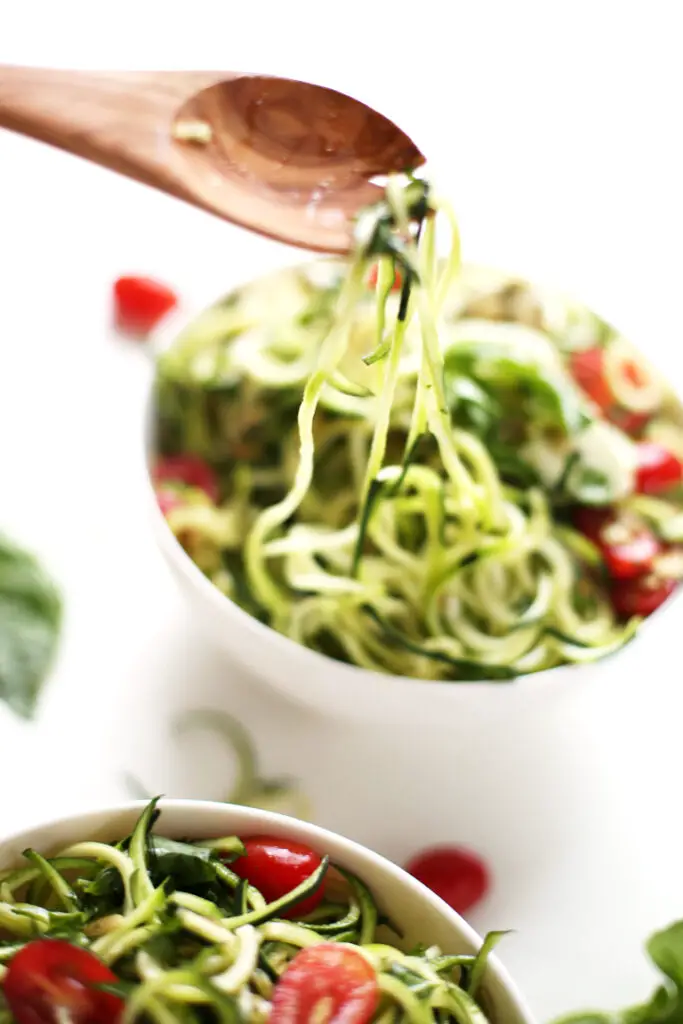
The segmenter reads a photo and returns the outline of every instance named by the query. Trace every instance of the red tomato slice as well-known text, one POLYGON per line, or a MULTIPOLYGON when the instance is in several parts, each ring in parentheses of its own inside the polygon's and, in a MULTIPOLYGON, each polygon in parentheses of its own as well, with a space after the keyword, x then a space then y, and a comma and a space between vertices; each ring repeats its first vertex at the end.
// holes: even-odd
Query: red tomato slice
POLYGON ((458 913, 464 914, 482 899, 490 887, 490 876, 482 859, 471 851, 452 846, 441 846, 422 852, 413 857, 406 866, 406 870, 425 885, 458 913))
POLYGON ((577 506, 572 513, 572 520, 575 528, 597 546, 602 548, 602 541, 601 537, 602 531, 608 524, 614 521, 615 514, 613 508, 597 508, 585 506, 577 506))
POLYGON ((165 457, 159 458, 152 473, 158 494, 162 484, 181 484, 199 489, 205 492, 212 502, 217 503, 219 499, 219 487, 217 475, 209 464, 201 458, 189 454, 165 457))
POLYGON ((670 579, 661 579, 654 574, 627 580, 619 580, 614 582, 611 592, 612 604, 617 614, 624 618, 630 618, 634 616, 647 617, 659 608, 671 595, 677 587, 677 581, 670 579))
POLYGON ((683 481, 683 465, 678 457, 662 446, 655 442, 641 442, 638 446, 638 465, 636 477, 636 488, 639 493, 650 494, 657 494, 667 490, 683 481))
POLYGON ((604 351, 598 347, 572 353, 569 362, 569 367, 573 377, 578 384, 601 410, 607 411, 613 403, 613 395, 605 376, 604 363, 604 351))
POLYGON ((613 407, 610 411, 609 420, 625 433, 632 437, 636 437, 640 435, 651 418, 650 414, 633 412, 622 408, 617 408, 613 407))
POLYGON ((603 555, 606 566, 611 576, 617 579, 625 579, 634 577, 648 571, 651 567, 654 559, 662 550, 661 545, 654 534, 650 530, 645 529, 632 535, 631 538, 621 543, 607 544, 603 546, 603 555))
POLYGON ((379 988, 375 970, 362 954, 350 945, 330 942, 308 947, 296 955, 287 968, 275 988, 272 1001, 272 1009, 269 1019, 270 1024, 309 1024, 314 1021, 318 1024, 365 1024, 372 1019, 379 1001, 379 988))
MULTIPOLYGON (((606 375, 604 350, 600 348, 594 348, 572 353, 569 360, 569 369, 576 382, 602 412, 608 420, 630 435, 637 435, 642 431, 651 417, 650 413, 639 413, 622 407, 615 398, 606 375)), ((624 374, 634 387, 647 386, 647 378, 641 368, 634 362, 626 362, 623 367, 624 374)))
POLYGON ((612 509, 597 509, 582 507, 574 510, 573 519, 575 527, 599 548, 608 571, 613 578, 623 579, 641 575, 651 569, 654 559, 662 552, 662 545, 654 533, 638 518, 634 516, 620 515, 612 509))
MULTIPOLYGON (((275 901, 305 881, 321 864, 321 857, 308 847, 295 841, 260 835, 247 838, 244 842, 246 854, 230 865, 232 870, 258 889, 269 903, 275 901)), ((284 913, 284 917, 302 917, 314 910, 323 899, 324 891, 322 885, 316 892, 300 901, 284 913)))
POLYGON ((23 947, 11 960, 3 985, 4 996, 15 1020, 20 1024, 62 1024, 66 1019, 72 1024, 117 1024, 125 1007, 122 999, 101 991, 95 986, 115 983, 118 979, 108 967, 87 950, 72 945, 66 941, 45 939, 32 942, 23 947))
POLYGON ((124 333, 144 338, 178 303, 177 295, 164 284, 147 277, 123 276, 114 283, 114 319, 117 329, 124 333))
MULTIPOLYGON (((371 269, 368 278, 368 286, 372 288, 376 288, 378 277, 378 266, 375 264, 371 269)), ((396 268, 394 279, 391 290, 396 291, 400 290, 402 286, 402 280, 400 271, 396 268)))

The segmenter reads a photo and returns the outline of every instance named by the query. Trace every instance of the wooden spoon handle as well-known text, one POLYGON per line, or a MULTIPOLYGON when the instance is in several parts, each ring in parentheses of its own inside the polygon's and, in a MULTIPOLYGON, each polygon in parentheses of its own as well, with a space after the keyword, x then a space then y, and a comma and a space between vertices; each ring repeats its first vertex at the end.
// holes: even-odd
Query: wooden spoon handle
POLYGON ((47 143, 192 202, 198 201, 187 189, 173 155, 171 129, 174 116, 181 104, 196 91, 233 77, 230 73, 202 71, 176 72, 76 72, 0 65, 0 126, 47 143))

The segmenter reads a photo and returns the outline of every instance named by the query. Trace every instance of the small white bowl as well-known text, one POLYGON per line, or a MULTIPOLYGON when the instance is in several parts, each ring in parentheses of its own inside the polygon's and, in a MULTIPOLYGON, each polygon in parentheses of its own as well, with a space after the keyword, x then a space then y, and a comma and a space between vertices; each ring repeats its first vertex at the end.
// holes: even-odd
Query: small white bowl
MULTIPOLYGON (((509 681, 439 682, 379 673, 340 662, 300 645, 253 618, 221 592, 200 571, 175 538, 158 506, 148 471, 148 496, 154 533, 163 554, 201 631, 232 662, 238 662, 257 678, 301 705, 344 719, 404 723, 419 727, 446 725, 454 740, 453 730, 460 726, 463 736, 484 730, 494 743, 495 729, 514 730, 542 712, 544 700, 555 704, 563 693, 623 676, 623 658, 629 658, 630 645, 610 657, 594 663, 562 666, 509 681)), ((193 311, 184 310, 163 325, 153 342, 162 351, 172 344, 181 329, 194 320, 193 311)), ((145 417, 145 452, 148 468, 153 458, 154 402, 152 385, 145 417)), ((636 643, 641 648, 652 621, 671 614, 672 606, 682 599, 683 588, 640 630, 636 643)), ((658 649, 658 642, 652 637, 650 648, 658 649)), ((501 271, 478 268, 495 274, 501 271)))
MULTIPOLYGON (((158 506, 151 479, 148 496, 153 529, 162 552, 198 626, 210 642, 221 650, 229 661, 236 662, 293 701, 336 717, 411 723, 418 726, 441 722, 452 724, 464 718, 468 729, 515 718, 538 706, 543 694, 554 700, 560 689, 590 684, 604 669, 605 663, 564 666, 507 682, 439 682, 378 673, 340 662, 298 644, 255 619, 217 589, 188 556, 174 536, 158 506)), ((622 651, 608 661, 622 660, 622 651)))
MULTIPOLYGON (((205 838, 227 835, 267 834, 294 839, 330 856, 331 860, 357 875, 368 885, 379 905, 402 931, 406 950, 419 942, 438 945, 447 953, 469 953, 478 951, 482 940, 462 918, 418 881, 383 857, 356 843, 319 827, 280 815, 255 809, 217 803, 185 800, 163 800, 159 806, 162 813, 154 830, 171 838, 205 838)), ((137 802, 102 810, 87 812, 56 820, 26 830, 0 843, 0 871, 20 864, 22 851, 31 846, 44 854, 52 854, 60 848, 79 841, 90 840, 109 842, 129 834, 144 804, 137 802)), ((489 961, 484 983, 484 996, 492 1024, 534 1024, 533 1018, 513 982, 494 955, 489 961)))

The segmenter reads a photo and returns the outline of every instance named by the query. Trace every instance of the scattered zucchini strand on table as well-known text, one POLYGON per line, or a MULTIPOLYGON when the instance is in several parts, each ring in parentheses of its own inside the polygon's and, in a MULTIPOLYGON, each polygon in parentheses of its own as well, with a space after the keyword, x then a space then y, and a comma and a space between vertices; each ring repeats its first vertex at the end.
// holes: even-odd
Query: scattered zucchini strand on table
MULTIPOLYGON (((619 648, 634 634, 640 620, 618 624, 599 581, 585 573, 572 528, 555 522, 546 488, 508 486, 482 438, 456 424, 463 402, 445 368, 469 349, 449 337, 443 310, 460 276, 460 244, 454 212, 420 179, 393 179, 382 202, 359 215, 355 250, 346 268, 327 260, 318 265, 328 282, 320 287, 298 274, 299 308, 290 295, 278 320, 276 295, 272 295, 273 312, 258 306, 258 291, 217 307, 161 358, 158 390, 163 453, 165 424, 182 433, 184 447, 226 468, 226 497, 221 507, 209 508, 200 499, 168 515, 169 524, 178 536, 191 536, 191 556, 228 596, 287 636, 314 649, 370 670, 437 680, 508 679, 568 662, 591 661, 619 648), (451 228, 447 258, 437 259, 437 231, 443 222, 451 228), (368 298, 367 273, 371 264, 378 264, 374 301, 368 298), (400 274, 400 296, 391 287, 400 274)), ((572 391, 563 414, 590 420, 572 391)))

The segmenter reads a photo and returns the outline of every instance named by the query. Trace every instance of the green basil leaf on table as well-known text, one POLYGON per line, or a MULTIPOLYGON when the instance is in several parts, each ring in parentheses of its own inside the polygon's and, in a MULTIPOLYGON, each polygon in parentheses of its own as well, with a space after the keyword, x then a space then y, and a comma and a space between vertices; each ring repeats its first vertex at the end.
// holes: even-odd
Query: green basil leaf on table
POLYGON ((28 719, 34 715, 41 688, 54 658, 61 625, 61 600, 58 590, 37 559, 0 533, 0 699, 6 702, 18 716, 28 719))

